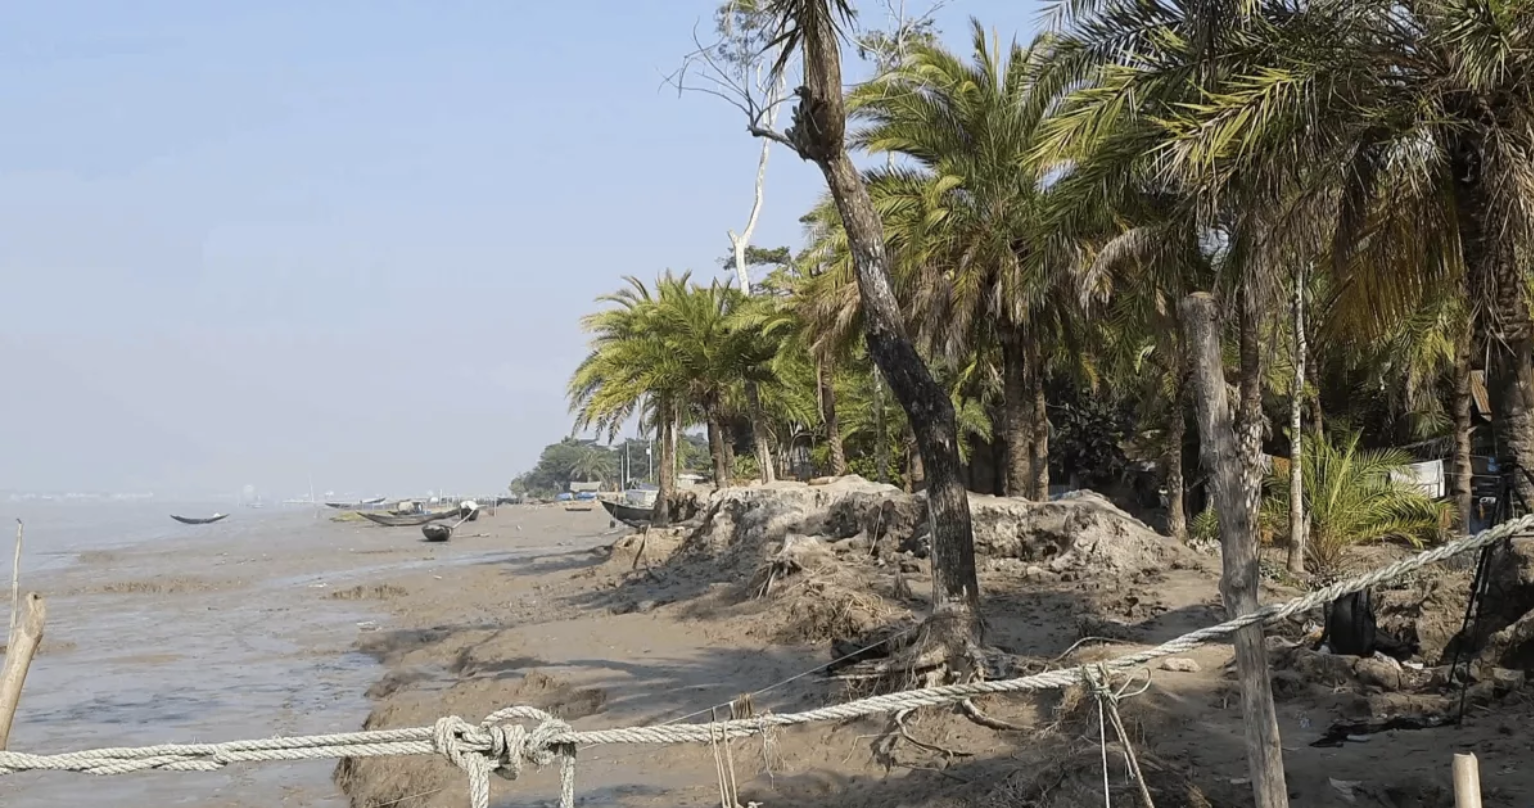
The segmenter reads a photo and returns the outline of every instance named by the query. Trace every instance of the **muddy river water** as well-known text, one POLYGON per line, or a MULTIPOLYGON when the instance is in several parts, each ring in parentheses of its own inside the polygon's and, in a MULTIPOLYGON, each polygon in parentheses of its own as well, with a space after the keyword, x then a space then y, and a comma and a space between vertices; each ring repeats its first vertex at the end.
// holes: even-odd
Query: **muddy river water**
MULTIPOLYGON (((11 750, 44 753, 108 746, 214 741, 356 730, 369 710, 363 693, 380 675, 374 660, 350 650, 359 633, 373 630, 379 617, 368 601, 346 598, 344 590, 369 574, 442 562, 411 541, 379 541, 382 528, 333 521, 308 509, 239 509, 222 523, 186 527, 169 519, 168 512, 205 515, 215 506, 148 504, 5 503, 5 513, 26 520, 21 584, 48 597, 48 622, 42 652, 33 663, 10 744, 11 750)), ((341 807, 347 802, 329 780, 335 761, 249 765, 210 773, 152 773, 102 778, 70 773, 24 773, 0 779, 0 803, 10 808, 107 804, 119 808, 155 808, 168 805, 341 807)), ((10 541, 3 541, 4 581, 10 580, 10 541)))

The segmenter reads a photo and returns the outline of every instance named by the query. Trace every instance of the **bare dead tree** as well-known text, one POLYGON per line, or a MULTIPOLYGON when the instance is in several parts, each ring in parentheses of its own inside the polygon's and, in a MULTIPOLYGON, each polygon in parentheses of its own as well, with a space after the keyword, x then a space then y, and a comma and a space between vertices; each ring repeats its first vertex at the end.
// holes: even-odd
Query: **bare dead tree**
MULTIPOLYGON (((758 0, 728 0, 715 11, 713 41, 704 42, 695 27, 693 35, 695 50, 684 57, 681 68, 667 77, 667 83, 681 94, 697 92, 723 99, 744 113, 751 124, 772 131, 785 98, 788 75, 772 69, 782 50, 772 44, 772 19, 758 0)), ((746 224, 738 234, 733 228, 726 231, 733 251, 735 270, 740 289, 749 296, 753 291, 747 260, 748 249, 764 204, 766 173, 774 140, 763 138, 757 164, 753 198, 746 224)), ((772 482, 775 478, 771 431, 756 382, 746 381, 745 394, 755 440, 754 449, 762 482, 772 482)))

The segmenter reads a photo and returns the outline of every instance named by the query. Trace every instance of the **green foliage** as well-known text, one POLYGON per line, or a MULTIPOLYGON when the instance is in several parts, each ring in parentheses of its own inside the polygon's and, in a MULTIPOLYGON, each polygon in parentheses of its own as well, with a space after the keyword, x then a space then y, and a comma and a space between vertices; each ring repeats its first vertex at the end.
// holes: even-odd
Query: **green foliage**
POLYGON ((567 438, 545 447, 536 466, 514 479, 510 489, 515 493, 547 498, 566 490, 572 481, 596 481, 616 483, 618 474, 618 455, 606 447, 571 438, 567 438))
MULTIPOLYGON (((1324 573, 1338 570, 1349 547, 1384 541, 1402 541, 1419 548, 1441 537, 1449 524, 1451 504, 1430 498, 1410 484, 1391 480, 1391 474, 1403 472, 1413 459, 1401 450, 1360 449, 1357 432, 1334 433, 1332 440, 1304 439, 1301 467, 1305 506, 1309 532, 1308 563, 1312 571, 1324 573)), ((1288 541, 1289 487, 1287 465, 1279 462, 1265 482, 1265 494, 1259 516, 1259 531, 1279 541, 1288 541)), ((1219 538, 1218 519, 1212 505, 1192 521, 1189 533, 1197 539, 1211 540, 1219 538)))
MULTIPOLYGON (((1412 457, 1400 450, 1361 450, 1357 433, 1345 433, 1328 440, 1305 439, 1301 466, 1309 536, 1310 567, 1325 573, 1337 569, 1346 550, 1353 545, 1390 540, 1405 541, 1418 548, 1440 537, 1448 524, 1450 504, 1433 500, 1408 484, 1391 480, 1391 472, 1404 472, 1412 457)), ((1288 472, 1273 475, 1267 480, 1263 511, 1264 522, 1277 532, 1287 533, 1289 501, 1288 472)))

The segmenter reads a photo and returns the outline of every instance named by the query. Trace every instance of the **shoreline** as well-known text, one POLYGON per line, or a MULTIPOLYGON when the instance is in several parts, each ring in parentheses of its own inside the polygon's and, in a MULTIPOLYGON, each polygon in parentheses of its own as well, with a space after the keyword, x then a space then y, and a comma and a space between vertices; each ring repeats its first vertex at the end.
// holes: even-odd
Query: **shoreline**
MULTIPOLYGON (((930 582, 925 560, 883 548, 860 533, 786 576, 764 597, 756 573, 793 530, 781 518, 763 535, 751 532, 749 504, 716 515, 707 528, 650 531, 646 555, 652 566, 632 569, 639 538, 626 532, 606 534, 606 516, 534 510, 521 520, 567 536, 569 546, 519 559, 388 579, 406 593, 388 601, 389 625, 357 643, 387 671, 367 692, 373 707, 363 729, 421 726, 450 714, 474 723, 496 709, 516 705, 538 706, 580 730, 707 720, 710 712, 749 692, 753 711, 796 712, 868 694, 819 674, 851 636, 922 612, 930 582)), ((767 738, 732 741, 730 757, 741 803, 833 808, 1002 808, 1037 792, 1040 771, 1085 789, 1101 780, 1094 707, 1082 692, 977 699, 987 716, 1026 728, 1022 733, 984 729, 952 711, 935 709, 913 715, 902 733, 885 716, 776 730, 767 738)), ((1148 530, 1119 511, 1114 527, 1145 546, 1123 553, 1123 569, 1094 573, 1089 564, 1051 571, 990 548, 980 561, 989 642, 1030 671, 1107 659, 1220 621, 1216 559, 1135 531, 1148 530), (1109 642, 1079 644, 1094 635, 1109 642)), ((1526 742, 1503 736, 1495 725, 1467 728, 1454 737, 1395 731, 1337 751, 1307 746, 1332 719, 1416 697, 1337 687, 1287 670, 1274 674, 1283 692, 1278 707, 1296 805, 1347 805, 1330 781, 1357 781, 1360 794, 1387 786, 1430 797, 1455 745, 1475 741, 1486 771, 1527 753, 1526 742)), ((1157 797, 1157 805, 1241 805, 1246 767, 1228 645, 1210 645, 1147 672, 1148 690, 1119 707, 1140 740, 1137 753, 1157 769, 1147 780, 1158 793, 1196 793, 1208 803, 1157 797)), ((585 804, 651 808, 720 805, 717 763, 707 746, 621 746, 581 749, 576 773, 576 797, 585 804)), ((461 808, 467 798, 466 777, 446 761, 426 756, 396 760, 348 760, 333 775, 355 808, 461 808)), ((556 805, 558 772, 528 770, 514 783, 492 777, 492 804, 509 808, 556 805)), ((755 502, 789 492, 795 484, 779 484, 764 496, 761 488, 731 489, 727 497, 755 502)), ((1296 591, 1266 585, 1265 601, 1290 598, 1296 591)), ((1064 786, 1042 806, 1074 805, 1064 786)), ((1534 784, 1520 775, 1512 794, 1534 794, 1534 784)), ((1073 516, 1061 528, 1096 529, 1073 516)), ((491 521, 501 533, 513 519, 491 521)))
MULTIPOLYGON (((828 677, 824 668, 878 630, 924 614, 931 572, 912 534, 919 515, 906 495, 870 492, 860 480, 815 488, 793 483, 732 489, 710 498, 719 508, 695 527, 650 531, 639 563, 640 538, 596 512, 569 512, 557 506, 515 506, 466 526, 447 544, 423 543, 417 530, 294 525, 274 543, 238 544, 233 538, 83 553, 79 571, 43 576, 85 607, 49 637, 66 644, 38 658, 79 680, 99 657, 114 687, 117 668, 135 672, 124 693, 147 699, 144 727, 121 726, 99 738, 114 745, 429 725, 446 714, 474 722, 507 705, 537 706, 583 730, 704 721, 747 693, 754 714, 798 712, 869 695, 867 684, 828 677), (203 653, 239 669, 257 693, 283 688, 282 717, 246 710, 231 724, 216 715, 156 706, 203 653), (192 651, 170 655, 112 648, 107 636, 77 636, 84 614, 105 609, 191 615, 211 623, 192 651), (292 637, 279 636, 306 621, 315 627, 292 637), (881 502, 876 520, 857 510, 881 502)), ((740 805, 858 808, 1001 808, 1021 803, 1066 808, 1102 783, 1094 701, 1070 690, 974 700, 987 716, 1025 729, 1012 733, 978 726, 951 709, 923 710, 898 727, 886 716, 781 729, 729 745, 740 805)), ((977 546, 988 646, 1003 653, 1019 673, 1108 659, 1220 621, 1216 558, 1170 542, 1098 498, 1038 505, 976 496, 977 546)), ((1475 744, 1488 785, 1521 806, 1534 791, 1534 776, 1515 767, 1531 744, 1501 722, 1534 717, 1527 705, 1474 698, 1477 719, 1456 732, 1390 732, 1333 751, 1307 745, 1333 720, 1437 703, 1332 666, 1337 658, 1273 653, 1271 661, 1295 804, 1341 807, 1331 781, 1358 782, 1361 795, 1393 783, 1429 806, 1452 747, 1475 744)), ((1228 645, 1210 645, 1146 672, 1148 690, 1120 704, 1159 805, 1244 805, 1245 762, 1228 645), (1196 793, 1205 803, 1162 797, 1196 793)), ((225 808, 271 804, 365 808, 462 808, 468 795, 463 773, 435 755, 385 759, 256 765, 207 774, 147 774, 107 781, 134 808, 192 797, 225 808)), ((575 781, 582 804, 651 808, 720 805, 718 768, 707 745, 617 745, 581 749, 575 781)), ((47 752, 81 746, 73 701, 44 677, 28 683, 33 711, 62 729, 55 742, 17 744, 47 752)), ((1407 612, 1426 598, 1453 623, 1455 588, 1469 585, 1463 569, 1378 594, 1407 612)), ((492 777, 495 806, 521 808, 556 804, 558 773, 528 770, 516 783, 492 777)), ((18 805, 43 806, 100 788, 92 778, 42 774, 21 780, 18 805)), ((1268 585, 1264 601, 1288 599, 1295 591, 1268 585)), ((1359 563, 1375 567, 1395 549, 1380 548, 1359 563)), ((1298 624, 1270 633, 1298 637, 1298 624)))

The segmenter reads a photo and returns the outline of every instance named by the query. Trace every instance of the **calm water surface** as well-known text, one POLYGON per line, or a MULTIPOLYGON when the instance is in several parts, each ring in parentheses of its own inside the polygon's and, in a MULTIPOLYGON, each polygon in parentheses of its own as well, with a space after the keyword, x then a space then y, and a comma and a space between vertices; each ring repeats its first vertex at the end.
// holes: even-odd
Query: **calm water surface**
MULTIPOLYGON (((362 694, 379 674, 372 660, 349 651, 359 631, 376 617, 365 603, 325 599, 325 589, 363 568, 379 570, 378 557, 358 556, 357 546, 378 539, 354 525, 333 523, 304 508, 236 509, 229 519, 210 526, 184 526, 168 518, 169 513, 203 517, 230 504, 146 502, 123 503, 0 502, 0 567, 8 600, 14 518, 25 520, 22 586, 46 594, 49 612, 43 652, 34 662, 10 744, 11 749, 44 753, 103 746, 223 740, 358 729, 369 708, 362 694)), ((153 808, 166 805, 230 806, 287 805, 338 808, 347 803, 329 782, 333 762, 253 764, 217 773, 156 773, 102 778, 66 773, 26 773, 0 779, 0 804, 10 807, 108 805, 118 808, 153 808)))

